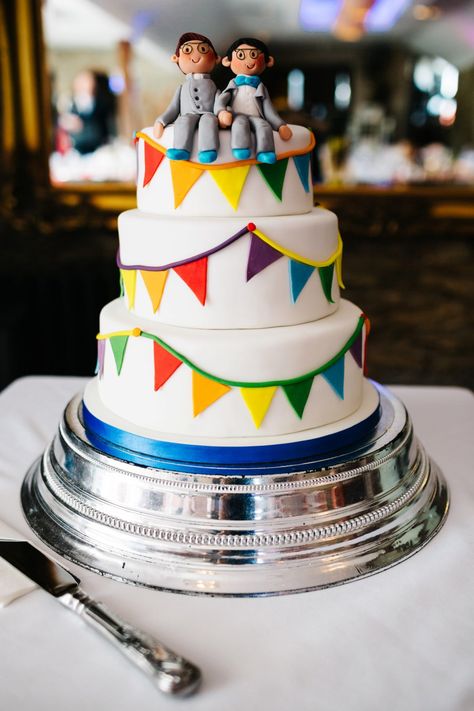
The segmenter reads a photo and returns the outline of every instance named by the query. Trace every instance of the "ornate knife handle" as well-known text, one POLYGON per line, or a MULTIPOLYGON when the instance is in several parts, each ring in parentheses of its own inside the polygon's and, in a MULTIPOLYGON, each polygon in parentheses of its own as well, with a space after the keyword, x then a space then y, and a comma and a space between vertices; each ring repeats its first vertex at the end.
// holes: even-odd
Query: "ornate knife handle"
POLYGON ((134 628, 116 616, 100 603, 95 601, 78 588, 75 592, 64 594, 58 598, 65 606, 82 616, 95 628, 107 637, 123 653, 143 671, 149 675, 159 690, 167 694, 178 695, 189 695, 197 689, 201 678, 200 669, 182 657, 175 654, 153 637, 134 628))

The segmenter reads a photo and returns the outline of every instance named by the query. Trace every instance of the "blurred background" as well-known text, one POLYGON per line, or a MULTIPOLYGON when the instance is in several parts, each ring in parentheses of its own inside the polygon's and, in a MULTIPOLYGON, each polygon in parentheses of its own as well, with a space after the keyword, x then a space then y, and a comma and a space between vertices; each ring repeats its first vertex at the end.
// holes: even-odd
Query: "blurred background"
MULTIPOLYGON (((133 132, 151 124, 168 103, 182 77, 170 58, 181 33, 190 30, 208 35, 222 54, 236 36, 258 36, 269 44, 277 65, 265 73, 265 82, 280 113, 290 122, 312 127, 318 141, 314 156, 315 200, 338 213, 345 247, 344 272, 347 298, 359 304, 372 319, 369 359, 371 376, 385 383, 473 385, 474 319, 473 259, 474 189, 474 1, 464 0, 131 0, 0 0, 0 270, 3 295, 0 325, 0 388, 24 374, 92 374, 95 364, 95 336, 100 308, 118 294, 116 217, 119 211, 135 206, 134 187, 136 165, 133 132)), ((214 74, 217 86, 224 86, 231 75, 222 67, 214 74)))

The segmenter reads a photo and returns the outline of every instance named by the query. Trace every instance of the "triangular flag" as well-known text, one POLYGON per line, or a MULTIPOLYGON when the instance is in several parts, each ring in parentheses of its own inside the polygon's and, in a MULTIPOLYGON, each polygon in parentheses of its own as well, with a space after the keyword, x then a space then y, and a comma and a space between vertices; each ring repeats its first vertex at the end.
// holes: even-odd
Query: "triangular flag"
POLYGON ((154 370, 154 390, 157 391, 170 377, 183 362, 169 352, 158 343, 153 340, 154 370))
POLYGON ((315 267, 290 259, 289 262, 289 274, 292 302, 295 303, 314 270, 315 267))
POLYGON ((309 180, 309 172, 310 152, 302 155, 293 156, 294 162, 299 176, 304 189, 306 193, 310 193, 309 180))
POLYGON ((341 356, 333 365, 321 373, 323 377, 329 384, 337 395, 342 399, 344 399, 344 356, 341 356))
POLYGON ((168 275, 168 270, 160 271, 154 271, 140 270, 141 275, 151 300, 154 314, 157 311, 160 305, 165 285, 168 275))
POLYGON ((362 329, 355 341, 350 348, 350 352, 358 366, 362 369, 362 329))
POLYGON ((104 366, 105 348, 106 340, 104 339, 97 339, 97 358, 96 375, 97 373, 100 379, 103 376, 104 366))
POLYGON ((209 379, 194 370, 192 374, 193 400, 193 416, 195 417, 206 409, 230 390, 230 386, 209 379))
POLYGON ((121 274, 126 295, 127 295, 129 309, 133 309, 134 305, 136 288, 136 275, 137 273, 135 269, 121 269, 121 274))
POLYGON ((334 267, 334 262, 328 266, 324 267, 319 267, 318 270, 324 294, 329 303, 334 303, 332 296, 332 287, 334 267))
POLYGON ((171 175, 172 179, 174 195, 174 207, 177 208, 181 203, 195 182, 200 178, 204 171, 203 169, 195 167, 187 161, 182 161, 170 160, 171 175))
POLYGON ((152 179, 165 154, 155 148, 145 141, 144 144, 144 158, 145 166, 143 182, 143 187, 145 187, 152 179))
POLYGON ((267 412, 277 388, 277 386, 268 386, 259 388, 255 387, 249 388, 240 388, 240 391, 253 419, 256 428, 259 428, 267 412))
POLYGON ((210 170, 209 172, 212 177, 234 210, 237 209, 241 193, 250 168, 249 164, 244 166, 234 167, 230 169, 222 169, 210 170))
POLYGON ((123 363, 126 348, 129 337, 127 336, 111 336, 109 339, 112 349, 116 365, 117 370, 117 374, 120 375, 123 363))
POLYGON ((173 269, 189 287, 193 292, 201 303, 204 305, 206 300, 207 282, 207 257, 202 258, 173 268, 173 269))
POLYGON ((311 377, 293 384, 281 385, 289 401, 299 418, 301 419, 308 399, 314 378, 311 377))
POLYGON ((257 166, 262 176, 278 200, 281 201, 284 181, 288 162, 288 157, 273 164, 268 164, 258 163, 257 166))
POLYGON ((247 282, 271 264, 279 259, 283 256, 282 253, 271 246, 252 233, 251 236, 251 241, 247 267, 247 282))

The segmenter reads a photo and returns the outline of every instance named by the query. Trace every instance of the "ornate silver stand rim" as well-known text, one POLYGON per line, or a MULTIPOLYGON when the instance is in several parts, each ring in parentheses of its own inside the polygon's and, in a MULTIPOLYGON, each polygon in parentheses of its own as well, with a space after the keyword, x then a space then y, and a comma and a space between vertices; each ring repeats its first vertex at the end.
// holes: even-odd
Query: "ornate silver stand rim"
POLYGON ((414 437, 411 422, 402 404, 389 392, 380 387, 382 416, 375 434, 368 440, 296 471, 262 475, 249 468, 239 476, 178 473, 128 463, 98 451, 88 441, 80 420, 81 397, 74 398, 66 409, 56 436, 41 458, 29 470, 22 489, 22 501, 27 520, 39 537, 61 555, 91 570, 134 584, 182 592, 221 595, 266 595, 322 588, 370 575, 398 563, 424 546, 440 528, 448 511, 448 492, 442 475, 414 437))

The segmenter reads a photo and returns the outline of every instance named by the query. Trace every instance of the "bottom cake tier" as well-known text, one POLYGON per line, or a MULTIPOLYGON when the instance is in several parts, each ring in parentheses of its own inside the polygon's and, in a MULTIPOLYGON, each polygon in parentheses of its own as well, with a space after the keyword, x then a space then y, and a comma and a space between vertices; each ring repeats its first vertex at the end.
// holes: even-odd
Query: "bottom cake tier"
POLYGON ((293 442, 295 458, 289 463, 274 459, 271 466, 242 466, 238 475, 223 465, 205 473, 186 473, 130 463, 106 453, 91 442, 84 428, 81 394, 68 405, 56 436, 40 460, 31 467, 22 488, 22 503, 28 522, 43 541, 65 557, 85 567, 126 582, 182 592, 218 595, 263 595, 322 588, 370 575, 393 565, 421 549, 439 529, 448 511, 448 493, 443 477, 414 436, 411 423, 403 405, 386 390, 377 386, 380 396, 380 416, 377 426, 358 440, 324 455, 305 457, 303 443, 293 442))
POLYGON ((134 431, 141 427, 145 436, 162 438, 163 432, 173 436, 217 437, 224 440, 241 437, 262 437, 292 434, 326 426, 349 417, 358 411, 363 401, 366 328, 366 319, 357 306, 343 299, 336 312, 320 320, 296 325, 263 329, 211 330, 176 327, 140 318, 126 309, 121 298, 102 309, 100 321, 98 372, 95 386, 86 390, 84 401, 89 412, 101 419, 101 406, 125 423, 122 429, 134 431))

